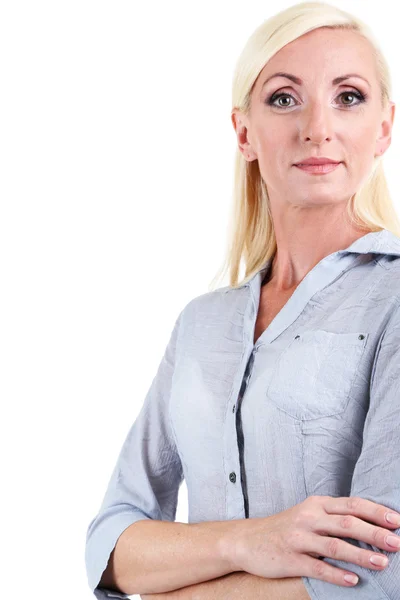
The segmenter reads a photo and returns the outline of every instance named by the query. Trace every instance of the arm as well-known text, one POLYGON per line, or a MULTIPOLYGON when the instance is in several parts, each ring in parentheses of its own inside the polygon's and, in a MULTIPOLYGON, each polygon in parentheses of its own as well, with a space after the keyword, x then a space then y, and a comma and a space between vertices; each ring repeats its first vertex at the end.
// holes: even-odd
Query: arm
POLYGON ((300 577, 279 579, 269 579, 242 572, 234 572, 219 578, 163 594, 149 594, 141 595, 141 600, 267 600, 311 600, 300 577))
MULTIPOLYGON (((88 526, 85 553, 86 570, 90 587, 97 599, 106 600, 111 592, 116 597, 125 599, 137 589, 138 572, 143 585, 143 558, 150 553, 141 547, 139 552, 135 540, 136 527, 139 535, 142 525, 136 525, 140 521, 175 521, 179 487, 183 480, 183 472, 179 454, 175 445, 169 417, 169 403, 173 380, 175 357, 182 310, 175 323, 166 349, 137 418, 131 426, 121 449, 98 513, 88 526), (122 547, 127 548, 127 553, 120 552, 122 547)), ((155 584, 156 574, 149 574, 141 590, 162 590, 155 584)), ((186 524, 176 524, 177 532, 179 527, 186 524)), ((156 525, 150 522, 149 527, 156 525)), ((171 523, 161 523, 166 526, 171 523)), ((150 566, 155 566, 150 560, 150 566)))
MULTIPOLYGON (((400 442, 399 438, 400 428, 400 306, 397 306, 389 320, 378 345, 371 377, 369 409, 364 424, 362 449, 354 470, 350 495, 365 498, 398 511, 400 507, 400 442)), ((398 551, 388 552, 364 542, 344 537, 347 542, 359 547, 388 555, 389 565, 382 571, 374 571, 351 563, 329 558, 323 559, 333 566, 350 570, 359 576, 358 584, 348 588, 334 585, 318 579, 306 577, 302 578, 308 592, 313 600, 394 600, 400 597, 400 555, 398 551)), ((399 535, 400 529, 390 530, 399 535)))
POLYGON ((123 590, 128 594, 155 594, 164 596, 175 591, 206 582, 232 572, 232 564, 224 553, 222 543, 225 538, 242 525, 242 520, 230 521, 209 521, 191 524, 156 520, 145 520, 127 528, 120 537, 99 585, 109 590, 115 589, 115 581, 126 581, 125 585, 116 587, 123 590), (135 587, 129 587, 129 581, 135 581, 135 587))
POLYGON ((86 565, 90 586, 97 599, 118 598, 125 599, 130 595, 144 593, 164 593, 220 577, 233 571, 230 559, 226 557, 221 545, 228 533, 242 527, 244 520, 209 521, 189 524, 175 522, 179 486, 183 480, 183 469, 173 433, 169 410, 170 397, 173 392, 173 377, 180 321, 178 316, 165 352, 139 414, 130 429, 121 450, 98 514, 89 525, 86 543, 86 565))

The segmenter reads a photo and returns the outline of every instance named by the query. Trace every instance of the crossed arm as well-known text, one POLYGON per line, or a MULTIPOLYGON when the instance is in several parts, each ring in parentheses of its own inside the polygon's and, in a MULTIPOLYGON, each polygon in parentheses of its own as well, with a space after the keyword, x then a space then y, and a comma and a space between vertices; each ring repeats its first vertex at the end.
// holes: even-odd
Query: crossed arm
POLYGON ((140 596, 142 600, 267 600, 311 600, 302 581, 301 577, 274 579, 263 578, 244 572, 234 572, 218 578, 175 590, 170 592, 153 594, 145 594, 140 596))

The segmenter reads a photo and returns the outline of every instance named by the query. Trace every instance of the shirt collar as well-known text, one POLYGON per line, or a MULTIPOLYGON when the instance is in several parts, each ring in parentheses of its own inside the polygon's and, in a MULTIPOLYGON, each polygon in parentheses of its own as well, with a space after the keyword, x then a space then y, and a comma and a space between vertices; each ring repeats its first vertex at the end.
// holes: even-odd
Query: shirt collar
MULTIPOLYGON (((356 240, 346 248, 327 255, 332 258, 337 257, 351 253, 360 254, 366 254, 370 253, 400 256, 400 238, 387 229, 383 229, 377 232, 370 232, 361 237, 356 240)), ((250 286, 257 277, 262 277, 269 266, 272 259, 270 258, 252 277, 248 282, 242 284, 234 289, 241 289, 250 286)), ((226 292, 232 289, 229 285, 226 292)))

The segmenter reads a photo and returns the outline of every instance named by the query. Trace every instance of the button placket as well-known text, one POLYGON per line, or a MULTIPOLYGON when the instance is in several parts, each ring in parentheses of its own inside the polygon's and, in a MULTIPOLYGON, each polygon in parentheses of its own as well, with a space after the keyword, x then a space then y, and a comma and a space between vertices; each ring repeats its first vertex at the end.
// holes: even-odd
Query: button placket
MULTIPOLYGON (((246 476, 243 452, 244 444, 244 440, 241 416, 241 404, 251 376, 255 355, 258 349, 256 345, 253 349, 248 361, 239 394, 238 401, 238 406, 236 414, 236 432, 238 444, 240 469, 240 479, 244 503, 245 518, 249 518, 249 509, 247 487, 246 476)), ((235 480, 236 482, 236 475, 235 480)))

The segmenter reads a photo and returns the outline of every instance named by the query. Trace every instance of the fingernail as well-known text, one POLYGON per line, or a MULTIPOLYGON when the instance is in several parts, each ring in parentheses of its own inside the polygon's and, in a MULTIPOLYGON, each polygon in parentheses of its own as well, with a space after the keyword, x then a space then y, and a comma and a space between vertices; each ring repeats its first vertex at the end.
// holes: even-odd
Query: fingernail
POLYGON ((395 536, 389 536, 391 535, 387 536, 386 540, 389 545, 398 548, 400 548, 400 538, 395 536))
POLYGON ((356 584, 358 581, 358 577, 354 575, 350 575, 346 574, 344 577, 344 580, 349 583, 356 584))
POLYGON ((400 526, 400 516, 399 516, 394 513, 387 513, 386 516, 386 520, 390 523, 395 525, 400 526))
POLYGON ((388 558, 384 556, 372 555, 374 556, 370 557, 370 562, 375 565, 378 566, 386 566, 388 563, 388 558))

